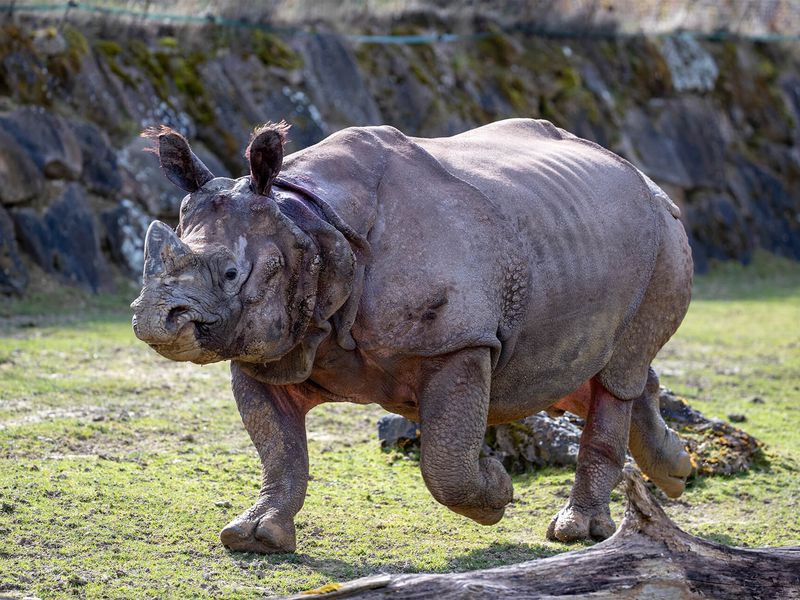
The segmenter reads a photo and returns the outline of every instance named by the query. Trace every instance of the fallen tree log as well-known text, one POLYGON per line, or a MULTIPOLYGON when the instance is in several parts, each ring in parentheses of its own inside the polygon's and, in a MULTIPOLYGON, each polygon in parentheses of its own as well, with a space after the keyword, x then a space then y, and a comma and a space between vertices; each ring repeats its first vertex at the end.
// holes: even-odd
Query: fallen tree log
POLYGON ((334 584, 291 597, 287 600, 322 598, 395 599, 435 598, 439 600, 473 598, 590 598, 594 599, 657 598, 681 599, 706 598, 742 600, 756 598, 800 599, 800 547, 750 549, 726 546, 697 538, 681 530, 672 522, 647 489, 637 469, 629 465, 624 472, 624 484, 627 500, 625 514, 617 533, 607 540, 589 548, 509 566, 478 571, 448 574, 405 574, 372 576, 343 584, 334 584))

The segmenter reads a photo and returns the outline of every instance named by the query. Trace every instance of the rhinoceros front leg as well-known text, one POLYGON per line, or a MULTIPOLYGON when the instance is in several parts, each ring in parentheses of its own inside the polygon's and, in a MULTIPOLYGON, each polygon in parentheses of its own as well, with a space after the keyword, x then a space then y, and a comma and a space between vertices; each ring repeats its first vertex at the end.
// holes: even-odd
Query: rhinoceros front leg
POLYGON ((503 517, 505 507, 513 498, 511 479, 499 461, 489 458, 478 458, 487 425, 490 382, 490 357, 488 349, 468 349, 438 360, 424 387, 419 402, 421 437, 421 469, 426 485, 436 500, 454 511, 485 525, 495 524, 503 517))
POLYGON ((304 503, 308 478, 308 458, 305 427, 306 408, 301 398, 292 398, 292 386, 273 386, 262 383, 245 374, 235 361, 231 366, 233 391, 243 423, 257 450, 262 463, 262 487, 257 501, 253 506, 227 525, 220 533, 221 542, 231 550, 264 553, 291 552, 296 548, 295 529, 293 519, 304 503))
POLYGON ((581 437, 575 479, 567 505, 559 512, 550 524, 547 533, 548 539, 566 542, 590 538, 604 540, 615 532, 615 526, 609 510, 610 493, 620 479, 626 453, 632 406, 632 402, 620 400, 607 391, 598 381, 591 380, 591 399, 586 423, 581 437))

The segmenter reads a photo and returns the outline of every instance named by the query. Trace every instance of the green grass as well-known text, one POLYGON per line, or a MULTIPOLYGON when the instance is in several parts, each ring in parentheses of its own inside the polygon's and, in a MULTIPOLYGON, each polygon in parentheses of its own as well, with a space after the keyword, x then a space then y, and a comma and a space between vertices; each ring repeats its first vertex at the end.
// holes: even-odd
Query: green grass
MULTIPOLYGON (((218 543, 218 530, 255 500, 259 481, 259 461, 240 422, 229 388, 227 365, 198 366, 166 362, 132 337, 125 307, 131 292, 91 298, 63 290, 5 304, 0 311, 0 596, 49 598, 258 597, 288 593, 378 572, 459 571, 513 563, 565 551, 571 547, 545 541, 544 531, 552 515, 564 502, 574 475, 569 469, 548 469, 515 477, 516 499, 499 525, 486 529, 448 511, 429 497, 414 460, 378 450, 375 424, 380 408, 328 404, 312 411, 308 422, 312 478, 306 503, 298 518, 298 553, 290 555, 263 556, 228 552, 218 543)), ((800 544, 800 464, 800 265, 761 255, 752 267, 725 265, 697 281, 696 296, 683 326, 656 361, 664 382, 709 416, 725 418, 732 411, 748 416, 743 428, 765 442, 768 465, 740 476, 698 479, 677 502, 663 500, 670 515, 690 533, 740 546, 800 544)), ((618 519, 623 499, 615 491, 612 509, 618 519)))

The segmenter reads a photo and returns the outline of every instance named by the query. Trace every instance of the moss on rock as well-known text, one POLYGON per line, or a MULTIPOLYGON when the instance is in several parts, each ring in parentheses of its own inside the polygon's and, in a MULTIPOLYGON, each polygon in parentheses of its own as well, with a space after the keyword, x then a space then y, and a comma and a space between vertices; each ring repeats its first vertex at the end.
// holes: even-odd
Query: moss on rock
POLYGON ((288 70, 294 70, 303 67, 303 61, 299 54, 297 53, 275 34, 264 32, 256 29, 251 38, 251 45, 253 53, 266 65, 273 66, 288 70))

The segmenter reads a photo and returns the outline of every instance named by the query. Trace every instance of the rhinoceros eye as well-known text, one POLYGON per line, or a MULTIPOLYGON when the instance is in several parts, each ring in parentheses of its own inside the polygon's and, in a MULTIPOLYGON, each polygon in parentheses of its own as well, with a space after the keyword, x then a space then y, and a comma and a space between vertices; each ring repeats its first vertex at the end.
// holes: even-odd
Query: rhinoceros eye
POLYGON ((225 273, 224 275, 226 279, 230 281, 234 280, 237 276, 238 275, 238 271, 234 268, 229 268, 225 273))

